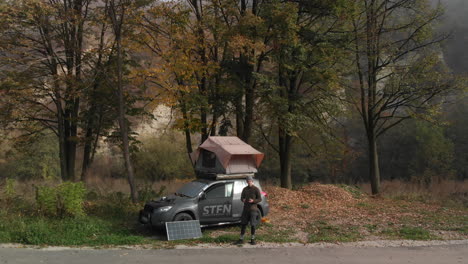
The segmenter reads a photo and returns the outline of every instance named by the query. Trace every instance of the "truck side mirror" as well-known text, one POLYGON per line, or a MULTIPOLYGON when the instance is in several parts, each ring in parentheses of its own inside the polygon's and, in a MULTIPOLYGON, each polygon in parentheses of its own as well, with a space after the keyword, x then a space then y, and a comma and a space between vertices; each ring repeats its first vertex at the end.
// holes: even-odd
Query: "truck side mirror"
POLYGON ((206 193, 204 192, 202 192, 199 197, 199 200, 205 200, 206 198, 206 193))

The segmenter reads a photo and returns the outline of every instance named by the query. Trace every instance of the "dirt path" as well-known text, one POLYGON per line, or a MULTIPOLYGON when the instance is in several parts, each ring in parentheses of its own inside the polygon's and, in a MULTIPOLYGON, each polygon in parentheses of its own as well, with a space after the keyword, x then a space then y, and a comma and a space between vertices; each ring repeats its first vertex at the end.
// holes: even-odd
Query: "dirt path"
POLYGON ((455 263, 468 263, 468 240, 463 241, 419 242, 419 246, 403 246, 412 243, 403 241, 392 242, 385 247, 378 241, 369 242, 351 243, 340 245, 332 244, 286 245, 282 244, 272 247, 265 244, 254 247, 248 246, 240 247, 216 248, 203 248, 203 246, 165 250, 129 249, 103 249, 99 250, 86 248, 67 248, 53 247, 40 249, 36 248, 17 248, 12 245, 0 245, 0 264, 46 263, 51 264, 99 263, 104 264, 110 263, 114 264, 141 263, 200 263, 204 264, 225 263, 321 263, 325 264, 338 263, 374 264, 379 263, 417 263, 426 264, 455 263))

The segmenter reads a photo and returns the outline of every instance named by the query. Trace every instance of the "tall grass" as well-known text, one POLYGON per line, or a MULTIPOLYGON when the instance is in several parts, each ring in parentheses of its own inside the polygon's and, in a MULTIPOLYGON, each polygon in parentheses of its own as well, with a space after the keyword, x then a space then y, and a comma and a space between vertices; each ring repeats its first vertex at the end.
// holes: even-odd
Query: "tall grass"
MULTIPOLYGON (((421 184, 399 180, 394 180, 390 181, 383 181, 381 184, 381 194, 385 197, 395 199, 416 200, 424 202, 440 202, 444 203, 449 202, 454 202, 465 207, 468 207, 468 180, 463 181, 449 180, 442 180, 434 181, 428 185, 421 184)), ((370 194, 371 192, 370 184, 359 184, 360 189, 370 194)))

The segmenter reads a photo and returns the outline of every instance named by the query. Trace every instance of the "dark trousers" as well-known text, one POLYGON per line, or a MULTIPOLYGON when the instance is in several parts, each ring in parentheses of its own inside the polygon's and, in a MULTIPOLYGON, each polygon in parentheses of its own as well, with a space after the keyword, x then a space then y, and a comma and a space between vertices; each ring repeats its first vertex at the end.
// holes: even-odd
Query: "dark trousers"
MULTIPOLYGON (((247 225, 242 225, 241 228, 241 235, 245 235, 247 225)), ((251 226, 251 235, 254 236, 256 231, 256 230, 255 226, 251 226)))
POLYGON ((259 212, 258 210, 254 210, 244 209, 241 219, 241 236, 245 235, 247 224, 250 223, 251 227, 251 235, 253 236, 255 235, 256 227, 259 223, 260 217, 259 212))

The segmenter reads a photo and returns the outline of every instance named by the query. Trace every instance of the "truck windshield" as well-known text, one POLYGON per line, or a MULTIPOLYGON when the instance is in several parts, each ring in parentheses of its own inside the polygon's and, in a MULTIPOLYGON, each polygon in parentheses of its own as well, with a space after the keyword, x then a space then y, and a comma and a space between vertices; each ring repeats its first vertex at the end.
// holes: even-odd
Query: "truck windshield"
POLYGON ((184 185, 176 191, 176 194, 190 197, 192 198, 196 196, 202 191, 205 186, 207 186, 207 183, 199 181, 193 181, 184 185))

